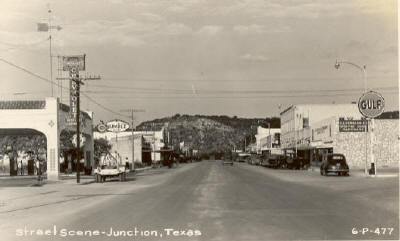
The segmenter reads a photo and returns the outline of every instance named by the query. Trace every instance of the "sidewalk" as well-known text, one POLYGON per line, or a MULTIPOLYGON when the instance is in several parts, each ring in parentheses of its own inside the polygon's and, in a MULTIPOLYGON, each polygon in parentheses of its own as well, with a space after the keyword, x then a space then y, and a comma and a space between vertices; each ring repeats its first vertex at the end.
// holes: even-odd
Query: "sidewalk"
MULTIPOLYGON (((12 183, 8 186, 0 186, 0 215, 20 211, 51 205, 56 205, 67 208, 70 202, 77 202, 83 205, 91 205, 95 202, 103 201, 121 194, 148 187, 164 181, 169 176, 177 172, 172 172, 167 168, 156 168, 148 167, 137 169, 128 175, 127 181, 120 183, 117 179, 102 183, 94 183, 94 176, 81 176, 81 184, 76 184, 76 176, 66 176, 64 180, 52 181, 44 180, 42 186, 34 186, 37 177, 27 178, 4 178, 0 180, 0 184, 5 182, 12 183), (147 175, 138 175, 136 174, 149 174, 147 175), (140 180, 136 179, 140 176, 140 180), (92 183, 94 185, 86 185, 92 183)), ((178 171, 184 171, 186 168, 179 168, 179 170, 173 168, 178 171)))
POLYGON ((60 180, 52 181, 44 179, 42 182, 43 185, 37 185, 37 176, 22 176, 2 177, 0 180, 0 214, 25 210, 38 207, 56 204, 61 204, 82 199, 92 198, 96 199, 95 196, 111 196, 128 189, 142 188, 141 185, 131 185, 130 181, 134 181, 135 179, 136 173, 141 173, 151 169, 146 167, 138 169, 128 174, 128 181, 122 183, 113 180, 102 185, 87 185, 95 182, 93 176, 83 175, 80 178, 80 183, 76 184, 76 175, 61 175, 60 180))
MULTIPOLYGON (((350 168, 350 176, 358 177, 372 177, 370 178, 379 177, 383 178, 386 177, 394 177, 399 176, 399 167, 393 166, 386 166, 384 167, 378 167, 376 170, 376 175, 369 175, 369 174, 366 176, 364 168, 359 168, 361 167, 355 168, 350 168)), ((320 168, 316 166, 311 166, 308 170, 308 171, 315 172, 320 172, 320 168)))
MULTIPOLYGON (((38 184, 38 175, 33 175, 29 176, 27 175, 19 176, 21 175, 14 176, 4 175, 0 175, 0 187, 15 187, 34 186, 38 184)), ((42 185, 58 183, 72 183, 72 182, 76 183, 76 173, 68 174, 60 173, 59 180, 47 180, 46 175, 43 176, 42 185)), ((80 178, 81 182, 79 183, 83 184, 88 184, 94 181, 94 175, 83 175, 81 174, 80 178)), ((133 175, 136 173, 140 173, 147 170, 152 169, 152 167, 146 167, 142 168, 138 168, 130 172, 129 176, 133 175)))

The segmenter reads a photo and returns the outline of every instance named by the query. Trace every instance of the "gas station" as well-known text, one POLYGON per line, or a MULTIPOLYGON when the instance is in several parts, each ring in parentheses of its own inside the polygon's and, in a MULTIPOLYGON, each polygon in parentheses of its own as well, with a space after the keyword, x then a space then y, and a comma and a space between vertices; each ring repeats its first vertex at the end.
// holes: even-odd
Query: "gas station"
MULTIPOLYGON (((75 132, 76 127, 72 125, 68 124, 70 110, 69 106, 59 102, 58 98, 49 97, 44 100, 35 100, 31 101, 25 100, 0 101, 0 127, 0 131, 6 131, 15 135, 27 133, 42 133, 46 139, 46 148, 45 154, 46 158, 47 176, 47 180, 58 180, 60 175, 60 158, 61 154, 60 139, 62 132, 75 132)), ((94 161, 93 153, 94 149, 93 142, 93 113, 89 112, 81 112, 81 132, 86 140, 82 148, 85 165, 93 167, 94 161)))

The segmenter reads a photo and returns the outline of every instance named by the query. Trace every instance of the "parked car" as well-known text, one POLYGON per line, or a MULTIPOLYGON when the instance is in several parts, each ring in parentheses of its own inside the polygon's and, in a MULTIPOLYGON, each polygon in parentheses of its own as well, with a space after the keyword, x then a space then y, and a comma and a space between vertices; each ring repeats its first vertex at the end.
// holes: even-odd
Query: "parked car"
POLYGON ((246 153, 240 153, 237 160, 239 162, 248 162, 246 161, 250 158, 250 154, 246 153))
POLYGON ((265 165, 266 167, 273 168, 278 169, 276 168, 281 168, 285 167, 285 156, 281 155, 274 154, 270 155, 266 158, 265 165))
POLYGON ((296 157, 287 157, 285 160, 285 166, 289 169, 297 169, 297 170, 301 169, 305 169, 309 167, 310 165, 310 161, 307 159, 303 157, 298 156, 296 157))
POLYGON ((260 165, 261 161, 261 156, 257 155, 253 155, 248 159, 248 163, 252 165, 260 165))
POLYGON ((343 154, 331 153, 323 156, 321 165, 320 170, 321 175, 325 176, 331 173, 337 174, 339 176, 348 176, 349 174, 349 167, 343 154))

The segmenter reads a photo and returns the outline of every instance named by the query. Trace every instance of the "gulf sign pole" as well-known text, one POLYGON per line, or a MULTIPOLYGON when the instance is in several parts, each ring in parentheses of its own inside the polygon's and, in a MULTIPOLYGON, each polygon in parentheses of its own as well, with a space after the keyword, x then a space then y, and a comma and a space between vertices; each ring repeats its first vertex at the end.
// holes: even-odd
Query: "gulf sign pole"
MULTIPOLYGON (((371 162, 371 170, 370 174, 376 175, 376 170, 377 166, 375 160, 373 152, 374 140, 374 119, 383 113, 385 105, 385 101, 381 94, 374 91, 368 91, 363 94, 360 98, 358 103, 358 107, 360 112, 366 119, 371 121, 369 133, 369 150, 371 162), (372 171, 373 168, 373 173, 372 171)), ((366 171, 367 174, 367 170, 366 171)))

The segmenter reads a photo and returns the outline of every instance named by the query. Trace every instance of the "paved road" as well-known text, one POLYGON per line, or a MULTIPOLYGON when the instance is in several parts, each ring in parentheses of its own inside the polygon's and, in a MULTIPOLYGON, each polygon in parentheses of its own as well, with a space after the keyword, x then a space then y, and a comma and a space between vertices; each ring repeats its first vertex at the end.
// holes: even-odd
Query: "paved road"
MULTIPOLYGON (((77 195, 69 195, 68 198, 76 198, 76 201, 33 208, 22 211, 0 214, 0 220, 8 216, 9 226, 3 226, 4 230, 13 230, 27 226, 27 230, 41 228, 52 228, 55 224, 59 235, 62 228, 69 230, 90 230, 94 236, 99 229, 100 236, 84 237, 70 237, 66 238, 50 236, 52 240, 236 240, 265 240, 378 239, 398 239, 398 178, 372 179, 349 177, 323 177, 304 171, 275 170, 235 163, 235 166, 224 166, 218 161, 204 161, 200 163, 183 165, 179 168, 141 176, 134 181, 125 183, 118 192, 101 192, 102 186, 118 188, 119 183, 95 184, 87 185, 88 191, 77 195), (390 235, 387 229, 385 235, 370 233, 353 235, 351 229, 356 228, 360 231, 364 228, 374 229, 378 227, 395 229, 390 235), (138 231, 134 237, 120 236, 106 237, 110 229, 122 231, 138 231), (152 236, 147 236, 147 231, 152 231, 152 236), (36 219, 31 216, 36 215, 36 219)), ((27 236, 21 240, 50 240, 50 237, 27 236)), ((129 232, 125 235, 135 235, 129 232)))

